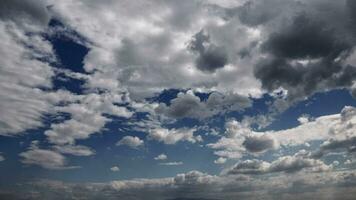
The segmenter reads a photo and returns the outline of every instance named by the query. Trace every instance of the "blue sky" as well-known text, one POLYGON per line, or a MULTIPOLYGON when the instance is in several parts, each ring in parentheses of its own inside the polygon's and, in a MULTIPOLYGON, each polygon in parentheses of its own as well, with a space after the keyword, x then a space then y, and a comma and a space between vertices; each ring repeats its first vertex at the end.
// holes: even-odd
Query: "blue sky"
POLYGON ((71 1, 33 0, 19 1, 5 1, 0 4, 1 59, 0 66, 0 198, 9 199, 115 199, 137 200, 142 199, 193 199, 197 200, 234 199, 352 199, 356 193, 355 151, 356 147, 356 56, 355 52, 356 38, 354 3, 350 0, 337 1, 268 0, 166 1, 71 1))

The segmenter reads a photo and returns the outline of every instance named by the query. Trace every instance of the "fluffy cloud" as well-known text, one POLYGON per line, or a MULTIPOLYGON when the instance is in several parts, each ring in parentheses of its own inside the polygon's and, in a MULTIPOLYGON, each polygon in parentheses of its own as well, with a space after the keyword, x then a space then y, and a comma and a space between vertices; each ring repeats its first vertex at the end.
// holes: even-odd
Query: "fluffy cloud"
POLYGON ((226 123, 225 127, 226 133, 217 142, 208 144, 207 146, 216 150, 215 154, 222 157, 231 158, 239 158, 247 154, 260 154, 265 152, 268 150, 278 149, 278 147, 290 147, 303 145, 310 142, 317 141, 322 141, 324 142, 318 154, 320 156, 324 153, 328 152, 328 149, 332 150, 339 149, 346 149, 352 151, 354 145, 355 120, 356 112, 354 107, 345 107, 340 114, 321 116, 310 121, 305 122, 296 127, 288 129, 276 131, 257 132, 251 129, 245 122, 246 121, 240 122, 233 120, 226 123))
POLYGON ((323 163, 322 161, 303 157, 299 155, 295 155, 293 156, 287 156, 281 157, 271 163, 263 161, 257 160, 246 160, 236 164, 233 168, 227 171, 227 174, 263 174, 280 172, 291 173, 300 171, 305 169, 307 170, 316 171, 316 172, 329 170, 331 167, 323 163))
POLYGON ((265 199, 280 199, 284 200, 291 199, 311 199, 326 196, 325 200, 331 196, 343 200, 353 199, 355 192, 353 188, 355 185, 355 173, 351 172, 323 172, 322 176, 318 173, 303 173, 274 176, 268 176, 260 179, 256 179, 245 175, 235 176, 214 176, 197 171, 186 172, 173 177, 154 179, 144 179, 122 180, 103 183, 68 183, 64 182, 47 180, 32 182, 25 185, 29 187, 19 187, 16 189, 17 193, 10 194, 8 193, 0 192, 0 197, 11 195, 15 198, 24 197, 28 199, 71 199, 75 198, 96 199, 113 199, 122 198, 136 200, 145 199, 149 200, 184 199, 225 199, 236 198, 249 200, 262 198, 265 199))
POLYGON ((1 152, 0 154, 0 162, 5 160, 5 157, 1 155, 1 152))
POLYGON ((195 118, 202 119, 214 116, 214 115, 231 111, 241 111, 246 108, 251 106, 251 101, 249 98, 236 94, 229 93, 224 95, 216 92, 211 93, 206 101, 201 101, 199 97, 194 94, 193 91, 190 90, 185 93, 182 92, 177 95, 177 98, 171 100, 170 105, 168 106, 162 103, 158 106, 155 110, 157 114, 162 114, 168 117, 175 118, 195 118))
POLYGON ((45 134, 48 138, 51 143, 58 144, 72 144, 78 139, 84 139, 88 138, 92 134, 100 131, 104 127, 107 122, 112 121, 107 117, 103 116, 104 113, 116 116, 128 118, 133 114, 124 107, 115 106, 114 103, 120 103, 121 99, 120 95, 104 94, 98 95, 100 94, 91 93, 91 94, 75 96, 75 99, 81 103, 73 103, 66 106, 60 107, 57 108, 57 112, 68 113, 71 115, 71 119, 62 122, 57 124, 52 124, 50 130, 45 131, 45 134))
POLYGON ((117 172, 120 171, 119 167, 118 166, 114 166, 109 169, 113 172, 117 172))
POLYGON ((227 159, 222 157, 220 157, 216 160, 214 160, 214 163, 217 164, 222 164, 226 163, 227 159))
POLYGON ((156 160, 166 160, 168 158, 167 155, 163 154, 161 154, 157 156, 153 159, 156 160))
POLYGON ((221 47, 219 47, 211 43, 210 40, 209 35, 206 35, 203 30, 194 35, 193 40, 190 42, 189 47, 190 50, 198 54, 198 57, 196 61, 196 65, 198 69, 204 71, 209 72, 211 73, 216 71, 217 69, 222 68, 228 63, 228 59, 227 54, 225 49, 221 47))
POLYGON ((245 140, 242 145, 246 148, 247 151, 254 153, 259 153, 263 152, 267 150, 276 148, 277 144, 277 143, 273 137, 269 135, 265 134, 266 135, 259 136, 251 135, 246 137, 245 140))
POLYGON ((259 25, 263 31, 266 39, 261 41, 260 50, 265 56, 259 61, 255 67, 255 76, 262 82, 262 86, 267 90, 272 91, 282 87, 288 91, 288 98, 292 101, 301 99, 319 91, 323 91, 338 88, 350 88, 353 83, 356 72, 355 67, 344 63, 352 52, 356 41, 352 28, 353 17, 349 1, 343 0, 338 2, 313 0, 314 1, 296 1, 292 0, 284 1, 275 0, 273 1, 250 1, 240 8, 236 10, 241 21, 250 26, 254 26, 259 25))
POLYGON ((109 1, 105 3, 85 2, 76 5, 69 1, 50 1, 51 10, 55 16, 75 29, 89 40, 93 41, 90 46, 91 50, 85 60, 85 70, 93 72, 104 79, 111 80, 119 79, 121 87, 127 87, 132 99, 141 99, 167 88, 198 88, 219 90, 223 93, 227 92, 240 93, 244 96, 261 94, 258 81, 253 77, 253 69, 249 67, 250 61, 238 59, 238 53, 256 38, 251 37, 249 28, 235 21, 231 22, 225 21, 219 7, 202 1, 183 1, 178 4, 174 1, 126 2, 117 2, 109 1), (219 68, 213 75, 205 72, 214 71, 219 68), (78 12, 67 12, 70 10, 78 10, 78 12), (204 34, 198 34, 204 28, 204 34))
POLYGON ((78 168, 77 166, 67 166, 67 159, 61 154, 51 150, 43 149, 38 148, 37 143, 33 143, 29 148, 28 150, 19 154, 22 159, 21 161, 23 164, 32 165, 36 165, 42 167, 46 169, 57 170, 69 169, 78 168))
POLYGON ((121 140, 116 143, 117 146, 120 146, 125 145, 123 146, 128 146, 135 149, 144 144, 144 141, 139 138, 135 136, 136 137, 130 136, 126 136, 121 139, 121 140))
POLYGON ((279 142, 275 139, 273 134, 257 132, 255 132, 250 128, 249 124, 244 122, 240 123, 240 122, 233 120, 229 120, 225 125, 225 131, 226 129, 225 135, 220 138, 217 142, 208 144, 207 146, 213 149, 216 149, 215 154, 222 157, 233 158, 239 158, 248 153, 258 155, 267 152, 268 150, 272 150, 278 147, 279 142))
POLYGON ((0 135, 13 135, 18 134, 28 129, 36 128, 42 126, 41 119, 45 113, 51 109, 52 104, 48 100, 45 92, 39 88, 51 88, 51 80, 53 73, 48 63, 39 61, 35 58, 50 59, 52 55, 52 49, 48 42, 46 41, 36 33, 31 36, 26 35, 24 31, 10 21, 6 22, 0 20, 0 32, 2 44, 0 48, 0 52, 2 56, 0 63, 1 67, 0 84, 1 91, 0 98, 1 104, 0 109, 3 114, 0 117, 0 135), (32 45, 32 48, 27 47, 32 45))
POLYGON ((197 130, 194 128, 190 129, 186 128, 175 129, 157 128, 149 130, 148 139, 155 140, 161 142, 165 144, 169 144, 171 145, 181 141, 187 141, 191 143, 201 142, 202 140, 201 136, 194 136, 194 132, 197 130))

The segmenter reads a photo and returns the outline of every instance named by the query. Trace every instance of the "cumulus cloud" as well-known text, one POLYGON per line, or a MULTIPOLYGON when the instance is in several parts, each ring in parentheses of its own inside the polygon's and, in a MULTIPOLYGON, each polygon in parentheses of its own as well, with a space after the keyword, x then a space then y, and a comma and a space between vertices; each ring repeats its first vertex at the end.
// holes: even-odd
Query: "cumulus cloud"
POLYGON ((120 171, 119 167, 118 166, 114 166, 109 169, 113 172, 117 172, 120 171))
MULTIPOLYGON (((252 68, 248 66, 249 60, 239 60, 237 54, 254 39, 249 33, 248 28, 238 23, 225 21, 219 13, 220 8, 207 2, 197 1, 185 1, 178 4, 174 1, 144 2, 114 2, 110 1, 104 4, 83 2, 78 4, 50 0, 51 10, 56 17, 73 27, 81 34, 93 42, 90 46, 91 50, 85 59, 85 69, 111 82, 115 80, 120 80, 120 87, 126 87, 133 99, 142 99, 168 88, 192 88, 217 89, 223 93, 228 92, 240 93, 245 96, 261 94, 258 81, 254 78, 252 68), (78 12, 67 12, 70 10, 78 10, 78 12), (245 39, 236 41, 236 37, 245 39), (112 21, 120 21, 120 23, 112 23, 112 21), (87 13, 95 13, 95 16, 87 13)), ((119 85, 110 84, 110 86, 117 87, 119 85)))
POLYGON ((277 140, 275 139, 273 134, 257 132, 253 131, 248 123, 244 122, 239 122, 235 120, 231 120, 225 123, 225 135, 220 138, 217 142, 208 144, 207 146, 213 149, 216 149, 215 154, 222 157, 231 158, 240 158, 246 154, 256 154, 254 155, 262 154, 269 150, 272 150, 278 147, 279 144, 277 140))
POLYGON ((354 120, 356 115, 355 108, 347 106, 338 114, 321 116, 292 128, 276 131, 269 131, 261 132, 253 130, 246 121, 239 122, 235 120, 229 121, 225 124, 225 135, 221 137, 218 141, 208 144, 207 146, 215 150, 215 154, 219 156, 233 159, 240 158, 244 155, 249 154, 257 155, 265 152, 268 150, 275 150, 281 147, 290 147, 303 145, 311 142, 320 141, 325 142, 320 147, 320 151, 315 156, 319 155, 320 156, 328 152, 328 150, 342 149, 352 151, 354 145, 354 120))
POLYGON ((172 129, 160 128, 150 129, 148 135, 148 139, 155 140, 159 142, 164 142, 162 143, 171 145, 181 141, 186 141, 192 143, 201 142, 202 140, 201 136, 194 136, 194 132, 197 130, 194 128, 190 128, 192 129, 186 128, 172 129))
POLYGON ((22 158, 21 162, 24 164, 29 165, 36 165, 46 169, 55 170, 71 169, 78 168, 78 166, 68 166, 67 163, 68 162, 66 158, 61 154, 57 152, 47 149, 41 149, 37 146, 37 142, 33 142, 32 144, 27 151, 21 153, 18 155, 22 158))
POLYGON ((190 90, 185 93, 180 92, 175 99, 171 100, 170 105, 168 106, 162 103, 158 106, 155 110, 157 114, 162 114, 168 117, 175 118, 195 118, 202 119, 214 116, 215 115, 227 112, 236 111, 241 111, 248 107, 252 105, 250 99, 246 97, 236 94, 222 94, 215 92, 211 93, 206 101, 202 101, 199 97, 195 95, 193 91, 190 90))
POLYGON ((227 159, 222 157, 217 158, 219 159, 214 160, 214 163, 217 164, 222 164, 226 163, 227 159))
MULTIPOLYGON (((122 180, 100 183, 71 183, 47 180, 32 182, 24 184, 29 187, 19 187, 16 189, 17 193, 11 194, 15 197, 25 197, 28 199, 36 199, 40 198, 53 199, 71 199, 75 198, 96 199, 108 199, 127 198, 135 200, 144 199, 150 200, 185 199, 224 199, 237 198, 249 200, 261 198, 274 199, 278 198, 283 200, 292 199, 311 199, 320 197, 325 195, 328 197, 335 195, 342 200, 352 199, 355 193, 353 188, 355 184, 355 173, 351 172, 324 172, 322 176, 316 173, 294 174, 274 176, 269 176, 259 179, 252 178, 246 175, 232 176, 215 176, 197 171, 185 172, 172 177, 156 179, 144 179, 122 180), (337 186, 338 190, 331 190, 337 186), (32 197, 34 192, 36 192, 36 196, 32 197), (302 190, 309 192, 298 192, 302 190)), ((9 194, 0 193, 1 197, 9 194)))
POLYGON ((216 46, 216 45, 211 43, 209 36, 209 35, 205 34, 203 30, 202 30, 193 36, 193 38, 189 45, 189 49, 194 52, 198 54, 198 57, 196 61, 196 67, 200 70, 212 73, 216 71, 217 69, 222 68, 228 63, 228 57, 225 49, 221 47, 216 46))
POLYGON ((3 114, 0 117, 0 135, 13 135, 18 134, 28 129, 33 129, 43 125, 41 119, 43 115, 51 110, 52 103, 47 98, 47 94, 39 88, 51 88, 51 79, 53 75, 51 68, 47 62, 42 62, 37 59, 41 58, 48 61, 53 55, 51 45, 35 32, 32 36, 26 35, 25 31, 10 22, 5 22, 0 20, 0 32, 2 44, 0 48, 1 57, 0 66, 0 85, 2 93, 0 95, 1 104, 0 109, 3 114), (32 48, 27 47, 32 45, 32 48))
POLYGON ((297 119, 300 124, 303 124, 308 123, 311 119, 310 120, 310 116, 307 115, 303 115, 301 116, 297 119))
POLYGON ((60 107, 57 108, 57 112, 65 113, 69 113, 71 115, 71 119, 62 122, 57 124, 52 124, 50 130, 45 131, 45 134, 48 138, 51 143, 63 145, 64 144, 73 144, 75 140, 82 139, 87 139, 90 135, 98 132, 104 127, 107 122, 111 121, 111 119, 103 115, 104 113, 109 114, 115 116, 127 118, 133 114, 124 107, 115 106, 114 103, 121 102, 121 95, 104 94, 98 95, 100 94, 91 93, 90 94, 84 95, 74 96, 75 99, 81 103, 73 103, 66 106, 60 107))
POLYGON ((274 138, 270 135, 264 134, 266 135, 259 136, 251 135, 246 137, 245 141, 241 144, 246 148, 247 151, 255 153, 259 153, 263 152, 267 150, 276 148, 277 144, 277 143, 274 138))
POLYGON ((140 139, 141 138, 134 136, 136 137, 130 136, 124 136, 121 140, 116 143, 117 146, 127 146, 131 148, 136 149, 144 144, 144 141, 140 139))
POLYGON ((351 27, 352 17, 352 13, 344 0, 339 2, 327 1, 295 1, 291 0, 283 2, 276 0, 274 1, 251 1, 244 6, 239 14, 240 18, 250 26, 261 24, 265 32, 266 38, 260 46, 261 52, 266 55, 259 61, 255 67, 255 76, 262 82, 262 86, 268 90, 272 91, 282 87, 288 91, 288 98, 292 101, 298 100, 311 95, 316 92, 340 88, 345 88, 350 89, 353 83, 356 71, 354 66, 345 64, 345 61, 353 50, 356 43, 353 31, 346 27, 351 27))
POLYGON ((332 168, 321 161, 303 157, 299 155, 295 155, 293 156, 284 156, 279 158, 271 163, 259 160, 246 160, 236 164, 233 168, 227 171, 227 174, 262 174, 282 172, 288 173, 292 173, 300 171, 304 169, 319 172, 328 170, 332 168))
POLYGON ((166 160, 168 158, 167 155, 163 154, 161 154, 157 156, 153 159, 156 160, 166 160))

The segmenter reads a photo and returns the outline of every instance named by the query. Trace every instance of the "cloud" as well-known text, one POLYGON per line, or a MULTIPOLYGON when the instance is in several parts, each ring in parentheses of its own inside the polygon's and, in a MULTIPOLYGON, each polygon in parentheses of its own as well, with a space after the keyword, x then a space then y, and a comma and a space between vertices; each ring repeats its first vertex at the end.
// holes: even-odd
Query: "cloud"
POLYGON ((308 123, 311 119, 310 120, 310 116, 307 115, 303 115, 301 116, 297 119, 300 124, 303 124, 308 123))
POLYGON ((227 54, 225 49, 221 47, 219 47, 211 43, 210 40, 209 35, 206 35, 202 29, 201 31, 194 35, 193 39, 192 40, 189 45, 189 49, 193 52, 198 54, 198 57, 196 61, 196 66, 199 70, 212 73, 216 71, 217 69, 222 68, 227 64, 228 64, 228 59, 227 54))
POLYGON ((119 167, 118 166, 114 166, 109 169, 113 172, 117 172, 120 171, 119 167))
POLYGON ((286 1, 282 4, 277 0, 275 1, 262 1, 258 3, 255 1, 245 5, 246 8, 268 8, 263 10, 268 13, 254 12, 241 12, 240 18, 247 14, 247 19, 255 19, 254 16, 260 19, 251 25, 260 24, 265 33, 266 40, 261 41, 260 50, 264 57, 255 65, 254 74, 261 82, 263 87, 269 91, 275 90, 281 87, 288 90, 288 97, 289 101, 293 101, 300 100, 317 92, 339 88, 345 88, 350 89, 353 83, 356 72, 355 67, 347 64, 345 62, 352 52, 355 45, 355 38, 353 32, 349 29, 352 18, 350 14, 349 8, 344 1, 335 2, 329 1, 300 1, 299 3, 295 1, 286 1), (273 8, 277 6, 276 12, 270 12, 269 8, 273 8), (263 14, 269 15, 267 17, 259 18, 263 14))
POLYGON ((274 138, 270 135, 264 134, 266 135, 259 136, 251 135, 246 137, 244 142, 242 144, 246 149, 248 151, 254 153, 259 153, 264 152, 268 150, 273 149, 277 147, 277 143, 274 138))
POLYGON ((67 159, 61 154, 51 150, 43 149, 38 148, 37 143, 32 143, 32 144, 27 151, 21 153, 18 155, 22 158, 21 162, 24 164, 29 165, 36 165, 46 169, 54 170, 58 170, 71 169, 78 168, 78 166, 67 166, 67 159))
POLYGON ((150 129, 148 135, 148 139, 155 140, 159 142, 164 142, 162 143, 171 145, 181 141, 187 141, 191 143, 201 142, 202 140, 201 136, 194 136, 194 132, 197 130, 195 128, 187 129, 189 128, 172 129, 160 128, 150 129))
POLYGON ((166 160, 168 158, 167 155, 163 154, 161 154, 157 156, 153 159, 156 160, 166 160))
POLYGON ((64 144, 74 144, 75 140, 80 139, 86 139, 90 137, 90 135, 98 132, 104 127, 106 123, 111 121, 111 119, 103 115, 104 113, 109 115, 127 118, 131 117, 132 113, 124 107, 115 106, 114 103, 121 102, 121 98, 120 95, 114 95, 109 93, 104 93, 100 95, 95 93, 90 93, 85 95, 74 96, 80 103, 73 103, 66 106, 60 107, 57 108, 57 111, 63 113, 68 113, 71 115, 71 119, 62 122, 57 124, 51 124, 51 129, 44 132, 48 138, 51 143, 63 145, 64 144))
POLYGON ((345 150, 352 151, 355 145, 353 141, 356 136, 354 133, 355 132, 354 119, 356 115, 355 108, 353 107, 347 106, 338 114, 321 116, 292 128, 275 131, 256 131, 251 128, 248 120, 240 122, 233 120, 226 122, 225 127, 225 133, 220 139, 215 142, 207 144, 207 147, 215 150, 214 154, 221 157, 232 159, 238 159, 246 155, 251 154, 255 156, 261 156, 269 150, 277 150, 284 147, 291 148, 307 144, 311 142, 325 142, 320 147, 319 151, 313 153, 315 157, 319 157, 331 151, 338 150, 345 150))
POLYGON ((116 143, 117 146, 129 146, 131 148, 136 149, 144 144, 144 141, 139 138, 135 136, 136 137, 130 136, 124 136, 121 140, 116 143))
POLYGON ((222 157, 217 158, 219 159, 214 160, 214 163, 217 164, 222 164, 226 163, 227 159, 222 157))
POLYGON ((159 163, 159 165, 172 166, 184 165, 183 164, 183 162, 167 162, 165 163, 159 163))
POLYGON ((282 172, 288 173, 292 173, 300 171, 306 169, 306 170, 317 171, 317 172, 329 170, 332 168, 321 161, 309 158, 305 158, 299 155, 295 155, 293 156, 284 156, 279 158, 271 163, 259 160, 253 159, 255 160, 246 160, 236 164, 233 168, 227 171, 227 174, 264 174, 282 172))
POLYGON ((44 26, 48 23, 50 18, 50 14, 48 12, 45 4, 43 1, 27 0, 4 0, 0 6, 0 18, 7 20, 9 19, 22 24, 20 25, 25 25, 36 24, 44 26))
POLYGON ((51 80, 53 72, 47 62, 43 62, 39 61, 40 57, 44 60, 51 60, 53 56, 51 45, 40 36, 38 32, 34 32, 31 36, 26 35, 25 31, 10 22, 5 22, 0 19, 0 32, 2 44, 0 48, 1 57, 0 64, 1 65, 0 86, 1 91, 0 98, 1 104, 0 109, 3 114, 0 117, 0 135, 16 135, 28 129, 34 129, 43 125, 41 119, 45 113, 50 111, 53 105, 47 98, 47 93, 39 88, 47 89, 51 88, 51 80))
POLYGON ((120 87, 128 90, 132 99, 141 100, 169 88, 200 88, 210 90, 218 90, 222 93, 229 92, 238 93, 244 96, 261 94, 258 81, 253 77, 253 73, 248 60, 239 60, 237 54, 253 40, 245 26, 237 23, 224 21, 223 16, 219 14, 219 8, 203 1, 185 1, 178 4, 173 1, 161 2, 115 2, 111 1, 104 4, 84 1, 80 4, 74 4, 70 2, 51 1, 47 2, 52 5, 51 10, 54 16, 72 27, 90 41, 94 41, 90 46, 90 51, 84 60, 86 72, 93 72, 94 76, 101 77, 101 82, 105 81, 112 83, 118 80, 120 84, 110 84, 111 89, 120 87), (198 48, 198 40, 192 40, 203 28, 204 34, 209 36, 209 41, 204 41, 207 45, 202 48, 198 48), (79 10, 75 13, 69 11, 71 10, 79 10), (112 21, 120 21, 120 23, 112 23, 112 21), (205 71, 197 69, 196 65, 205 71), (189 51, 189 46, 193 47, 189 51))
POLYGON ((180 92, 175 99, 171 100, 170 105, 168 106, 162 103, 154 110, 158 114, 162 114, 168 117, 175 118, 192 118, 203 119, 211 117, 218 114, 235 111, 241 111, 251 106, 252 104, 250 99, 246 97, 236 94, 229 93, 224 95, 216 92, 211 93, 206 101, 201 101, 199 97, 194 94, 193 91, 189 90, 186 93, 180 92))
POLYGON ((0 162, 4 161, 5 159, 6 158, 2 155, 1 154, 0 152, 0 162))
MULTIPOLYGON (((262 178, 256 178, 245 175, 231 176, 215 176, 197 171, 178 174, 173 177, 154 179, 144 179, 122 180, 100 183, 71 183, 58 181, 46 180, 29 182, 25 184, 28 187, 18 186, 11 194, 18 198, 20 197, 28 199, 73 199, 77 198, 94 199, 114 199, 121 198, 137 200, 142 199, 152 200, 183 199, 225 199, 236 198, 249 200, 261 198, 274 199, 278 198, 283 200, 292 199, 311 199, 320 197, 324 195, 328 198, 336 195, 338 199, 345 200, 352 199, 355 193, 353 188, 355 184, 355 173, 350 171, 346 172, 334 172, 330 171, 324 172, 322 176, 318 173, 311 173, 303 172, 296 174, 284 174, 273 176, 265 176, 262 178), (36 196, 32 197, 35 191, 36 196)), ((1 197, 5 196, 4 192, 0 192, 1 197)))
POLYGON ((68 154, 76 156, 90 156, 95 154, 95 151, 88 147, 80 145, 71 145, 59 146, 57 145, 53 147, 53 148, 60 153, 64 154, 68 154))

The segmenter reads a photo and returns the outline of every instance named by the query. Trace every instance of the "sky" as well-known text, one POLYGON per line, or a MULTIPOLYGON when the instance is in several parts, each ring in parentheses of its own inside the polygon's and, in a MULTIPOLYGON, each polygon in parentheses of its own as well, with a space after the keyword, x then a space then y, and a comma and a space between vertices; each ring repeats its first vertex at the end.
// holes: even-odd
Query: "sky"
POLYGON ((352 200, 356 195, 356 2, 351 0, 102 0, 0 0, 0 199, 23 200, 73 199, 144 200, 223 200, 238 199, 245 200, 268 199, 295 200, 303 199, 338 200, 352 200))

